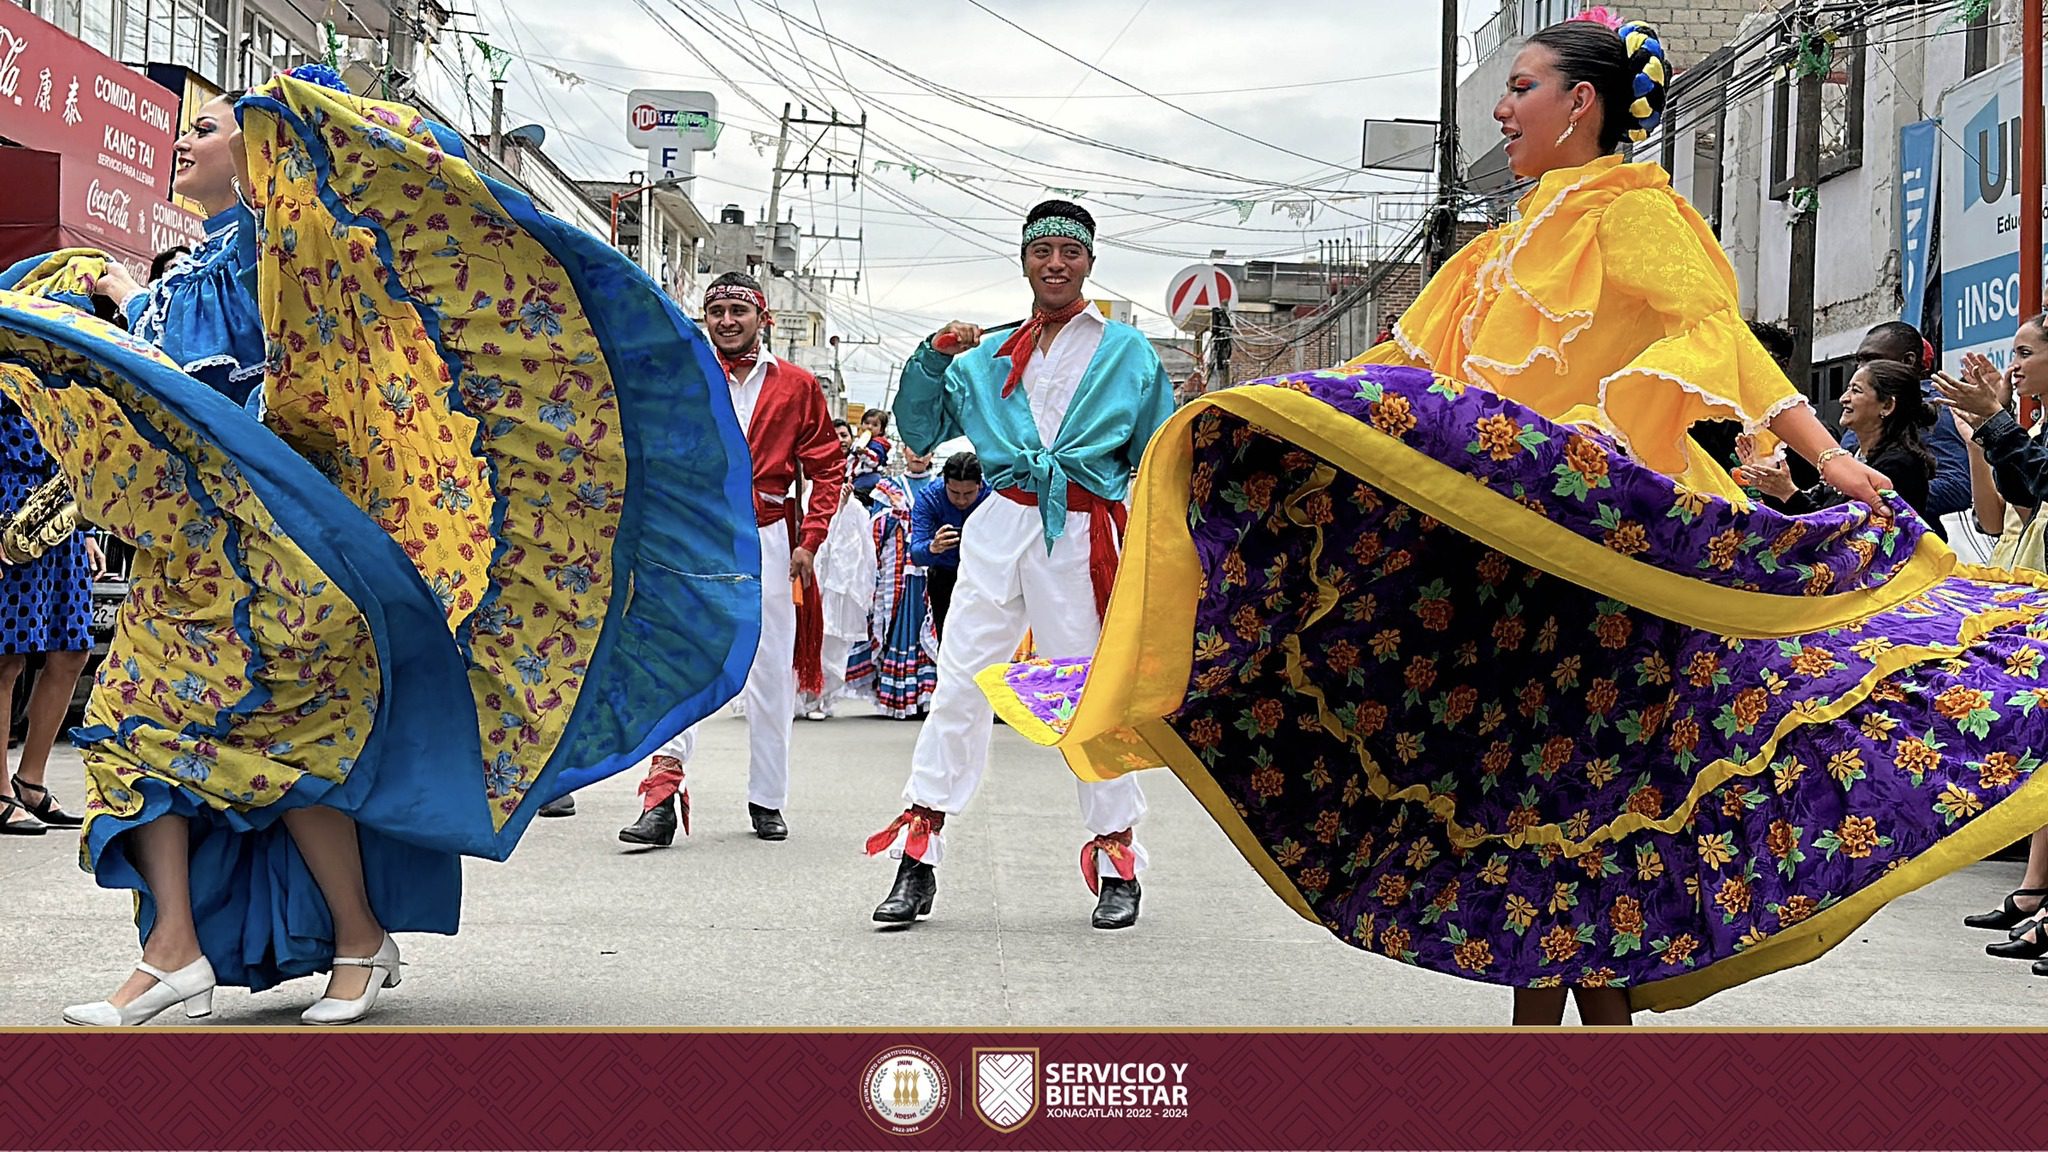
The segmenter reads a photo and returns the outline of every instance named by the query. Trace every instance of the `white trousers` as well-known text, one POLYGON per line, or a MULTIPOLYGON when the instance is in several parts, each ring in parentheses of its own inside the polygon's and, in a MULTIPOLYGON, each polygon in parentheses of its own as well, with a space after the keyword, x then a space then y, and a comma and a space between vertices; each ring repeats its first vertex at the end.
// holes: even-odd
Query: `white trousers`
MULTIPOLYGON (((993 708, 974 679, 986 667, 1010 661, 1028 629, 1040 654, 1063 658, 1093 653, 1101 632, 1089 570, 1090 528, 1087 514, 1068 513, 1064 534, 1047 554, 1039 509, 1017 504, 999 495, 986 500, 962 528, 959 574, 938 657, 938 683, 916 746, 904 800, 948 814, 964 812, 986 770, 993 725, 993 708)), ((1134 776, 1103 782, 1076 781, 1083 823, 1093 835, 1106 835, 1134 827, 1146 812, 1144 796, 1134 776)), ((943 857, 943 833, 924 854, 924 862, 937 865, 943 857)), ((1106 853, 1097 852, 1099 875, 1115 875, 1106 853)), ((1138 868, 1146 867, 1146 851, 1134 842, 1131 848, 1138 868)), ((900 858, 907 832, 900 833, 890 855, 900 858)))
MULTIPOLYGON (((789 572, 791 549, 786 525, 780 522, 760 528, 762 605, 760 642, 743 691, 750 748, 749 803, 781 811, 788 801, 789 755, 797 688, 794 665, 797 623, 789 572)), ((687 764, 694 745, 694 727, 667 742, 658 752, 687 764)))

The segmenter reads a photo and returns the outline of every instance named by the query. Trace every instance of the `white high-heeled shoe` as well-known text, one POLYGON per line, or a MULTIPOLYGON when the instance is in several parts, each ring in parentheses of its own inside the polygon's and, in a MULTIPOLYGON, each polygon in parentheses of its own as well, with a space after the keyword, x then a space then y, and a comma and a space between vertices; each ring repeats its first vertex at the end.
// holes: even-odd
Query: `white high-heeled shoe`
POLYGON ((113 1027, 141 1025, 174 1005, 182 1004, 188 1018, 203 1018, 211 1014, 216 978, 209 961, 203 956, 175 972, 167 972, 148 963, 137 963, 136 969, 155 978, 158 983, 127 1004, 118 1007, 105 1000, 67 1007, 63 1013, 63 1020, 74 1025, 113 1027))
POLYGON ((333 966, 359 966, 372 968, 371 977, 362 996, 351 1000, 323 997, 302 1013, 301 1023, 317 1025, 338 1025, 352 1023, 361 1019, 369 1013, 382 989, 396 987, 401 981, 399 948, 387 932, 375 955, 370 957, 334 957, 333 966))

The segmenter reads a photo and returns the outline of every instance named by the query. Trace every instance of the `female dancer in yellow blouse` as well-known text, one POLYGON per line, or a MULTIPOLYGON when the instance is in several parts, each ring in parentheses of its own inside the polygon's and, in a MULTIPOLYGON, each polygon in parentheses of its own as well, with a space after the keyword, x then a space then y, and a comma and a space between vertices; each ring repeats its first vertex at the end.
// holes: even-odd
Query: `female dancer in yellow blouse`
POLYGON ((1440 269, 1394 329, 1394 338, 1353 363, 1410 364, 1495 391, 1560 422, 1599 427, 1638 460, 1698 491, 1744 500, 1726 472, 1690 440, 1687 429, 1701 420, 1740 419, 1748 431, 1764 430, 1821 468, 1824 479, 1848 496, 1874 504, 1886 480, 1841 448, 1751 333, 1739 313, 1733 269, 1704 220, 1671 186, 1667 173, 1655 163, 1626 163, 1614 152, 1625 139, 1642 139, 1661 113, 1666 68, 1652 31, 1636 25, 1622 38, 1596 19, 1580 19, 1532 34, 1512 65, 1506 91, 1494 110, 1514 174, 1538 182, 1522 201, 1517 220, 1479 236, 1440 269))

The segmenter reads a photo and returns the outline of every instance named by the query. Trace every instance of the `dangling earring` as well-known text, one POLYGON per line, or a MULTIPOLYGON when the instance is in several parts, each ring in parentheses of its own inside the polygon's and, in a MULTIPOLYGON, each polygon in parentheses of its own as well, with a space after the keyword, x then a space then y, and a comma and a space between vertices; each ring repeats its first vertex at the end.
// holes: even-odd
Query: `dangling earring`
POLYGON ((1555 142, 1555 145, 1561 146, 1572 136, 1575 131, 1577 123, 1577 119, 1575 118, 1568 121, 1567 127, 1560 135, 1555 142))

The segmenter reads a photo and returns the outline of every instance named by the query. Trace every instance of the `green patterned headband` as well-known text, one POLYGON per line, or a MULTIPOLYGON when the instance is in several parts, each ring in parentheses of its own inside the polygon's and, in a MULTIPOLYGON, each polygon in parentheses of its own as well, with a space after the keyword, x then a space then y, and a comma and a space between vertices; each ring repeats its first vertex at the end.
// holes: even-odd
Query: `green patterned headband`
POLYGON ((1065 216, 1046 216, 1028 224, 1023 231, 1022 244, 1027 247, 1036 240, 1052 237, 1072 239, 1079 242, 1092 256, 1094 236, 1088 228, 1078 221, 1065 216))

